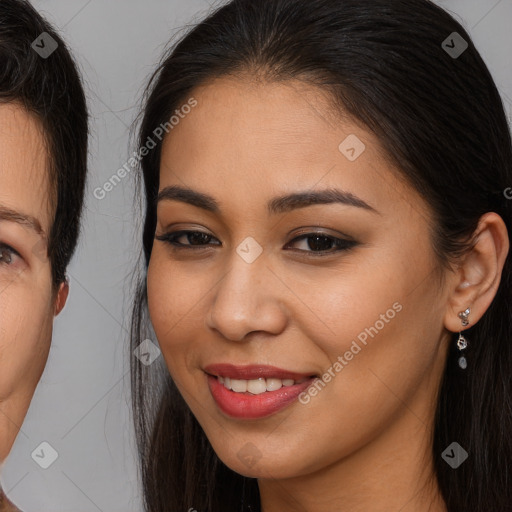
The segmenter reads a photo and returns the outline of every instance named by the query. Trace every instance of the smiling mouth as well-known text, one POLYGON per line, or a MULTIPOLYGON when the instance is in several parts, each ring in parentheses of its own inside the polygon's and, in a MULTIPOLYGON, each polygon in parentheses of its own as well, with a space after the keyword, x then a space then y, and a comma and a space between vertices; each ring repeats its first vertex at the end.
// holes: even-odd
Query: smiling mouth
POLYGON ((247 365, 215 364, 207 366, 203 369, 207 377, 208 384, 212 397, 222 412, 231 417, 239 419, 253 420, 263 418, 274 414, 289 406, 298 399, 299 395, 309 387, 318 376, 310 373, 298 373, 266 365, 247 365))

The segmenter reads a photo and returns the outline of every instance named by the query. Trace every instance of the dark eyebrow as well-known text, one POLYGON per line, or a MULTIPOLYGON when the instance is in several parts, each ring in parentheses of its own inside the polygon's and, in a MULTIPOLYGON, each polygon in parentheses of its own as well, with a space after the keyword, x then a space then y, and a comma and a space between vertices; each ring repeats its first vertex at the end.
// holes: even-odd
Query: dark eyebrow
POLYGON ((327 189, 318 191, 306 191, 278 197, 271 200, 268 205, 269 212, 274 214, 287 212, 294 209, 307 207, 312 205, 340 203, 346 205, 361 208, 375 213, 379 213, 374 208, 364 201, 351 193, 336 189, 327 189))
POLYGON ((39 221, 35 217, 16 211, 0 204, 0 220, 8 221, 17 223, 34 231, 38 234, 44 236, 45 234, 39 221))
MULTIPOLYGON (((319 191, 309 191, 294 193, 277 197, 269 201, 268 206, 269 213, 274 214, 284 213, 296 209, 319 204, 328 204, 339 203, 364 209, 375 213, 379 213, 374 208, 364 201, 351 193, 336 189, 327 189, 319 191)), ((169 186, 161 190, 158 195, 157 201, 166 200, 174 200, 187 203, 214 213, 220 213, 220 208, 219 203, 212 197, 206 194, 195 191, 189 188, 178 186, 169 186)))

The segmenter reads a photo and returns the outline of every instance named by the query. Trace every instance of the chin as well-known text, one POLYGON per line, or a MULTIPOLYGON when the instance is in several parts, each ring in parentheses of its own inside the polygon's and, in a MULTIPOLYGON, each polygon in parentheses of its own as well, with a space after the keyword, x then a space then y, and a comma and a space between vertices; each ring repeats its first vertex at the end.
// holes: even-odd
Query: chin
POLYGON ((250 442, 246 442, 237 452, 227 454, 216 452, 223 463, 233 471, 245 477, 261 479, 284 479, 298 477, 302 472, 307 473, 304 467, 298 467, 299 461, 303 466, 304 460, 301 456, 299 460, 291 454, 287 458, 283 453, 279 458, 274 454, 263 454, 250 442))

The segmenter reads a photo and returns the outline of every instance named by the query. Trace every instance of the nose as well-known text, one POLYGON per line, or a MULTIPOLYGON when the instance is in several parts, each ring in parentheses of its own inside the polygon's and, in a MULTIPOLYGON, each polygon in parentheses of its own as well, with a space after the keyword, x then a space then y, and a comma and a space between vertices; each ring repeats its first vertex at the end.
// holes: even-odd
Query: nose
POLYGON ((207 326, 217 331, 226 339, 239 342, 246 340, 250 333, 259 332, 276 335, 284 330, 287 320, 284 297, 285 291, 284 287, 269 268, 263 254, 255 261, 248 263, 241 258, 238 254, 234 253, 230 260, 228 271, 220 281, 213 293, 207 316, 207 326))

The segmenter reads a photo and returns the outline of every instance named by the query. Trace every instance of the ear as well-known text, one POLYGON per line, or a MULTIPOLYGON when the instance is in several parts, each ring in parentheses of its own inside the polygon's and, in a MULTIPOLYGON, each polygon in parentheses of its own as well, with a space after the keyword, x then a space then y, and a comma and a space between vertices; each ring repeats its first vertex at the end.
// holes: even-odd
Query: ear
POLYGON ((481 217, 474 235, 474 246, 465 256, 456 271, 449 301, 450 306, 445 313, 444 325, 449 331, 458 332, 477 323, 481 318, 492 302, 498 289, 504 264, 509 250, 509 240, 506 226, 502 218, 494 212, 490 212, 481 217), (462 327, 461 320, 458 316, 459 313, 465 311, 469 306, 471 310, 468 318, 469 326, 462 327))
POLYGON ((54 316, 57 316, 61 312, 65 305, 68 297, 69 291, 69 284, 66 278, 66 281, 62 282, 59 286, 56 299, 55 304, 54 316))

